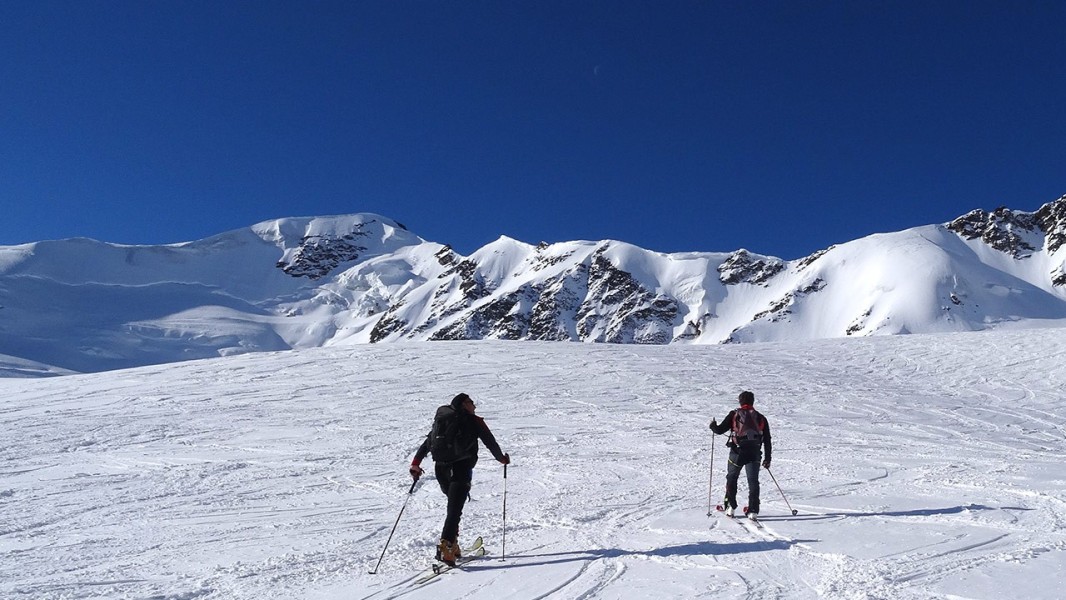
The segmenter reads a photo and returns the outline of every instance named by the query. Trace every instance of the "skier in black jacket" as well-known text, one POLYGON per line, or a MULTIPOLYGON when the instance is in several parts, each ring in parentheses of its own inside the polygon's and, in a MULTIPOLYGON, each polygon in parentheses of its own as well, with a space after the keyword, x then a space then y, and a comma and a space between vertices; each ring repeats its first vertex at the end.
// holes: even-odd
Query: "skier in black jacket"
POLYGON ((423 459, 432 452, 436 479, 447 498, 447 513, 436 557, 451 566, 461 554, 457 540, 461 515, 471 487, 472 471, 478 460, 478 440, 480 439, 498 462, 505 465, 510 463, 509 454, 504 454, 484 420, 475 414, 476 405, 466 393, 460 393, 453 398, 449 405, 438 407, 434 420, 434 425, 414 456, 409 471, 416 481, 424 472, 420 465, 423 459))
POLYGON ((746 469, 749 494, 747 512, 748 518, 756 519, 760 508, 759 466, 770 468, 772 448, 770 427, 765 417, 753 408, 754 394, 749 391, 742 391, 738 398, 740 406, 729 413, 720 424, 713 419, 710 423, 710 428, 716 435, 730 431, 730 439, 727 445, 731 448, 726 479, 725 512, 732 518, 738 505, 736 500, 738 481, 741 469, 746 469), (765 459, 761 453, 765 449, 765 459))

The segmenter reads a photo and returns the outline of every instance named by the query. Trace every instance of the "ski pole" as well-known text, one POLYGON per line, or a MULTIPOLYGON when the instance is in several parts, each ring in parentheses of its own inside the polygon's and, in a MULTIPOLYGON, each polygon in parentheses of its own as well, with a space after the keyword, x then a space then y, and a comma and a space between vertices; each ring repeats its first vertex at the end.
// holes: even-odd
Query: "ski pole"
POLYGON ((503 476, 504 480, 503 485, 503 524, 501 560, 505 560, 506 556, 506 509, 507 505, 506 501, 507 497, 507 469, 508 465, 504 464, 503 476))
POLYGON ((376 574, 379 568, 389 544, 395 532, 401 517, 407 505, 408 501, 413 493, 418 482, 417 477, 413 482, 411 487, 406 497, 402 507, 390 534, 377 564, 370 574, 376 574))
POLYGON ((769 467, 766 467, 767 472, 769 473, 777 488, 782 496, 783 499, 790 510, 792 515, 795 516, 798 514, 798 510, 792 509, 784 493, 773 474, 769 467))
POLYGON ((713 483, 714 461, 714 453, 715 443, 714 434, 712 431, 712 437, 710 459, 709 481, 708 492, 708 510, 707 515, 709 518, 712 514, 712 505, 713 483))

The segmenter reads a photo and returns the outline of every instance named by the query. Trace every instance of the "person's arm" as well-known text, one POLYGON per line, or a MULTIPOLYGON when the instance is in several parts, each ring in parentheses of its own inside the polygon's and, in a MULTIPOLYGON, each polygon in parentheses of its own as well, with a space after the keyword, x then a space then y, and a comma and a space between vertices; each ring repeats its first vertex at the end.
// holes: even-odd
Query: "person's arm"
POLYGON ((771 463, 772 453, 772 441, 769 423, 764 417, 763 443, 764 451, 764 459, 762 465, 765 468, 769 469, 771 463))
POLYGON ((735 411, 730 411, 721 423, 712 420, 710 424, 710 429, 717 435, 723 434, 732 428, 733 419, 735 411))
POLYGON ((424 472, 420 465, 422 461, 428 454, 430 450, 430 434, 428 434, 417 450, 411 464, 409 471, 414 479, 418 479, 424 472))
POLYGON ((494 436, 482 417, 475 416, 475 420, 477 427, 478 436, 485 446, 497 461, 503 464, 509 464, 510 460, 508 454, 504 454, 494 436))

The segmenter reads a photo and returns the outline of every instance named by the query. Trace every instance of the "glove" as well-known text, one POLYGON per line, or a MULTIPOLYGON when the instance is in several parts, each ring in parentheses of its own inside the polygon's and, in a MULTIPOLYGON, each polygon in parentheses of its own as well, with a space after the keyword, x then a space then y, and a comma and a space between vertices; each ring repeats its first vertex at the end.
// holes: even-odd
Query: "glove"
POLYGON ((509 454, 504 454, 503 458, 497 461, 504 465, 509 465, 511 461, 510 462, 509 454))
POLYGON ((714 429, 717 425, 717 423, 715 419, 712 419, 709 426, 710 429, 714 429))
POLYGON ((414 480, 418 480, 423 473, 424 475, 424 470, 420 466, 416 464, 412 464, 410 467, 409 472, 414 480))
POLYGON ((767 459, 762 462, 762 467, 766 469, 769 469, 770 467, 770 459, 767 459))

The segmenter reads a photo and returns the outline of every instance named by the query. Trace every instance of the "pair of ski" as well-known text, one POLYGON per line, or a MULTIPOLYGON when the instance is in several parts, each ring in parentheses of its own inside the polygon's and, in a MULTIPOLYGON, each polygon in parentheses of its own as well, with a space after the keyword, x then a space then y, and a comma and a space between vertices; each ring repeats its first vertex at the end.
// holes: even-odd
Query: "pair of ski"
POLYGON ((454 565, 449 565, 440 561, 436 561, 425 571, 417 577, 413 582, 417 585, 421 585, 453 569, 460 568, 464 565, 472 561, 485 556, 486 552, 483 543, 483 539, 479 535, 468 548, 463 548, 461 557, 456 560, 454 565))
MULTIPOLYGON (((730 519, 735 520, 739 523, 746 521, 750 523, 755 527, 759 529, 764 529, 763 525, 758 519, 758 518, 749 513, 747 506, 744 506, 742 511, 745 516, 744 518, 738 519, 735 517, 727 515, 730 519)), ((715 507, 716 511, 724 513, 726 509, 724 505, 719 504, 715 507)))

